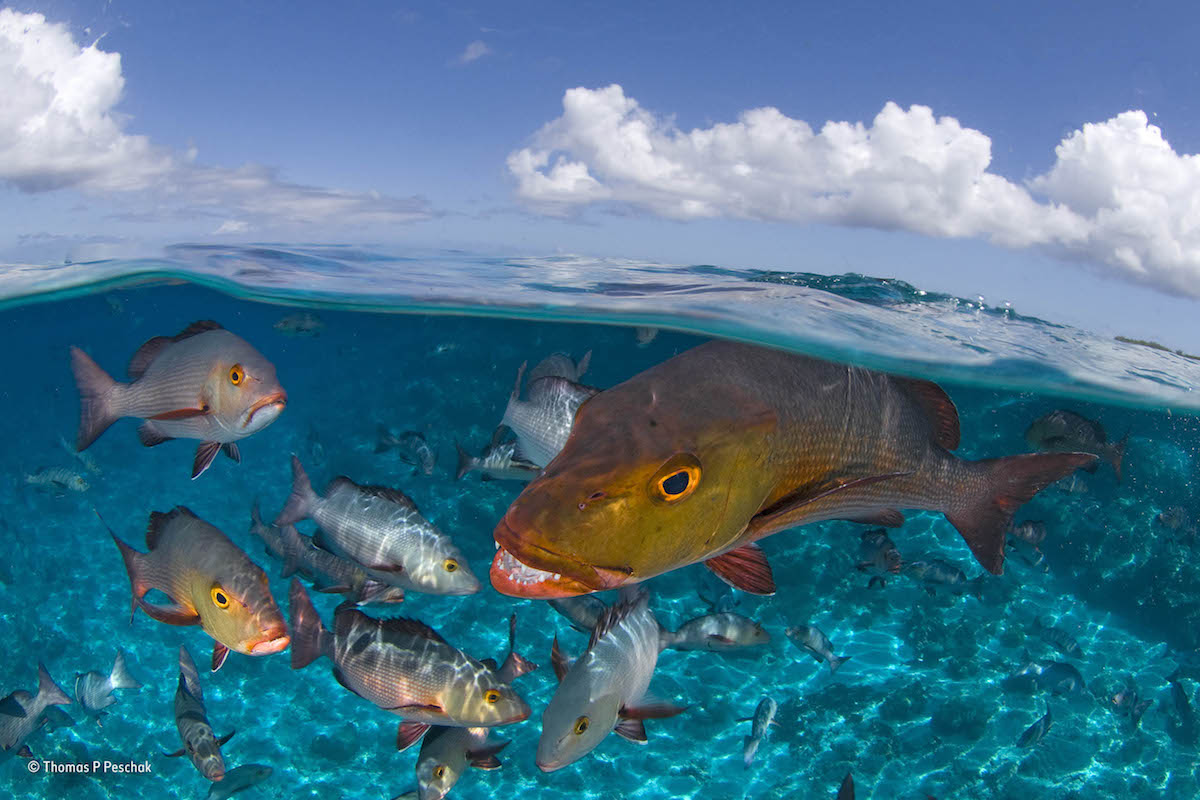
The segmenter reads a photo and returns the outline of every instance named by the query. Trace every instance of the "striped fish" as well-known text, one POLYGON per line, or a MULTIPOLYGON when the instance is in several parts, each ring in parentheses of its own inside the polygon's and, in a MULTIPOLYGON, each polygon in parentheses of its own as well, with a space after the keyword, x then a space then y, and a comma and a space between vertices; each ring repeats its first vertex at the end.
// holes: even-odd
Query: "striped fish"
POLYGON ((180 757, 186 754, 200 773, 211 781, 221 781, 225 776, 225 764, 220 748, 232 738, 234 731, 218 738, 208 720, 197 668, 186 648, 181 645, 179 656, 180 673, 174 703, 176 726, 184 746, 176 751, 163 754, 169 757, 180 757))

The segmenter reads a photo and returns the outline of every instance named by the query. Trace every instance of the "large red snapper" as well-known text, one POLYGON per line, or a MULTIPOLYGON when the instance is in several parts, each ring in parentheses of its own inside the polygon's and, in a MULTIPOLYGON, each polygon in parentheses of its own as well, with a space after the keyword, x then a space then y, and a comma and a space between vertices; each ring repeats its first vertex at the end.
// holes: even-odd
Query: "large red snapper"
POLYGON ((80 348, 71 347, 72 367, 80 394, 81 408, 77 450, 84 450, 120 417, 133 417, 145 420, 138 430, 140 441, 148 448, 176 438, 201 439, 194 461, 192 477, 196 478, 208 468, 219 450, 237 462, 241 460, 236 442, 266 427, 277 418, 286 405, 288 396, 279 383, 273 364, 240 337, 207 320, 194 323, 174 337, 154 337, 142 345, 130 361, 127 371, 132 383, 117 383, 80 348))
POLYGON ((942 511, 958 529, 981 564, 994 574, 1002 572, 1005 532, 1015 510, 1045 486, 1095 459, 1092 454, 1059 452, 966 462, 951 453, 959 444, 959 417, 949 397, 935 384, 740 343, 713 341, 681 354, 591 398, 579 408, 564 448, 515 500, 494 532, 498 549, 491 571, 492 584, 502 593, 527 597, 561 597, 614 588, 701 561, 734 586, 763 595, 775 591, 770 568, 754 541, 787 528, 834 518, 899 526, 904 508, 942 511))

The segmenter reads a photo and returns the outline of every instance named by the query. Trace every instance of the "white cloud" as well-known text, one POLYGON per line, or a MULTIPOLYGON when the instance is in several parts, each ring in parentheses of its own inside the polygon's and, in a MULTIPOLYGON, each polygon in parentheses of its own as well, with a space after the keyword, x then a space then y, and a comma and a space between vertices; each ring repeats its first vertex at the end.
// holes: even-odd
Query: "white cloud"
POLYGON ((889 101, 870 124, 827 121, 819 131, 770 107, 745 111, 737 121, 683 132, 669 119, 650 113, 615 85, 600 89, 573 88, 564 94, 563 114, 535 133, 531 146, 512 153, 507 160, 519 198, 546 214, 570 216, 591 205, 642 209, 675 220, 722 217, 801 223, 813 222, 912 231, 936 237, 979 237, 1010 248, 1036 247, 1060 257, 1087 260, 1158 287, 1200 296, 1200 156, 1178 156, 1141 112, 1127 112, 1103 123, 1088 124, 1058 145, 1056 162, 1049 172, 1021 186, 989 171, 992 143, 986 135, 916 104, 906 110, 889 101))
POLYGON ((458 58, 459 63, 464 64, 472 62, 492 53, 491 48, 484 42, 479 39, 468 44, 464 51, 458 58))
POLYGON ((126 119, 115 110, 124 87, 120 55, 78 45, 65 25, 48 22, 43 15, 0 10, 0 184, 8 183, 29 194, 72 187, 95 195, 142 193, 154 210, 145 217, 158 218, 187 213, 243 218, 278 224, 334 224, 395 223, 430 217, 427 205, 420 198, 394 198, 372 193, 357 193, 285 182, 271 169, 253 164, 235 169, 197 165, 194 147, 180 155, 155 145, 146 137, 125 133, 126 119))

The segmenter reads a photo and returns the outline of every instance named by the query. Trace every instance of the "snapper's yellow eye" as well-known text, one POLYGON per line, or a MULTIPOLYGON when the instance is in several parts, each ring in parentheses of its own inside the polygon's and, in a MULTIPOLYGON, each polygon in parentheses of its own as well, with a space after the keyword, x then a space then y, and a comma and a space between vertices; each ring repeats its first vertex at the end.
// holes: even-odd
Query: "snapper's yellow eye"
POLYGON ((226 592, 219 586, 213 586, 210 592, 210 596, 214 605, 221 609, 229 608, 230 603, 230 599, 226 592))
POLYGON ((582 716, 577 719, 573 728, 573 732, 577 735, 581 735, 588 730, 590 723, 588 716, 582 716))
POLYGON ((500 692, 494 689, 488 689, 483 696, 485 701, 489 704, 496 704, 500 698, 500 692))
POLYGON ((459 567, 457 560, 452 558, 444 559, 443 567, 446 572, 455 572, 459 567))
POLYGON ((439 780, 443 779, 446 773, 446 767, 443 765, 439 765, 434 768, 433 773, 434 778, 439 780))
POLYGON ((653 498, 659 501, 670 503, 681 501, 692 494, 699 484, 702 473, 699 459, 689 453, 682 453, 670 458, 657 470, 650 483, 649 490, 653 498))
POLYGON ((235 386, 240 385, 245 379, 245 373, 243 368, 240 364, 236 364, 229 370, 229 381, 235 386))

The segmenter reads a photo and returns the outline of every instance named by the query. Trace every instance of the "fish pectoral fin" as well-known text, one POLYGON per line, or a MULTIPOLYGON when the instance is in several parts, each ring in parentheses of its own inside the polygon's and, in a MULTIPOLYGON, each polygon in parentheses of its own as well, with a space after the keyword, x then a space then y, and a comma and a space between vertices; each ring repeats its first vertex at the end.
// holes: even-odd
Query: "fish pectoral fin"
POLYGON ((219 746, 223 746, 235 735, 236 731, 235 729, 224 736, 216 739, 216 744, 219 746))
POLYGON ((643 721, 638 719, 621 719, 614 728, 614 732, 626 739, 637 744, 646 744, 648 739, 643 721))
POLYGON ((904 524, 905 518, 900 511, 893 509, 885 509, 862 515, 847 517, 845 521, 869 525, 873 525, 891 528, 899 528, 904 524))
POLYGON ((497 754, 510 744, 510 740, 505 740, 496 744, 468 751, 467 756, 471 766, 483 770, 493 770, 502 767, 497 754))
POLYGON ((378 572, 397 574, 403 573, 404 569, 403 565, 391 564, 373 564, 371 565, 366 565, 368 569, 378 572))
POLYGON ((227 457, 236 463, 240 464, 242 459, 241 458, 240 450, 237 444, 232 442, 222 444, 221 450, 227 457))
POLYGON ((847 480, 838 480, 832 485, 825 488, 802 487, 784 496, 754 516, 747 527, 750 537, 756 539, 792 527, 801 521, 809 505, 848 490, 861 488, 875 483, 911 475, 913 471, 905 471, 869 476, 847 480))
POLYGON ((205 441, 200 444, 197 449, 193 464, 192 479, 194 480, 206 471, 210 466, 221 448, 221 444, 217 442, 205 441))
POLYGON ((220 642, 215 642, 212 655, 211 668, 211 672, 215 672, 219 670, 227 658, 229 653, 229 648, 220 642))
POLYGON ((195 625, 200 623, 200 615, 194 611, 189 610, 184 606, 177 604, 166 605, 150 603, 135 595, 134 600, 135 605, 140 608, 149 616, 157 621, 167 624, 183 626, 195 625))
POLYGON ((689 706, 680 706, 663 702, 652 702, 639 706, 623 706, 618 713, 621 718, 637 720, 669 718, 677 715, 686 710, 689 706))
POLYGON ((421 704, 413 703, 389 708, 385 710, 402 715, 406 712, 421 712, 444 713, 444 709, 441 705, 433 704, 421 704))
POLYGON ((731 586, 755 595, 773 595, 776 589, 771 569, 764 553, 757 544, 750 543, 708 560, 703 563, 716 575, 731 586))
POLYGON ((176 409, 168 411, 149 417, 150 420, 161 421, 184 420, 207 415, 211 413, 211 409, 206 405, 205 406, 176 409))
POLYGON ((422 738, 431 726, 426 723, 406 721, 400 723, 397 736, 397 750, 402 751, 406 750, 422 738))
POLYGON ((709 634, 706 638, 711 641, 722 644, 729 645, 734 644, 734 640, 726 636, 718 634, 709 634))
POLYGON ((180 748, 179 750, 169 753, 164 751, 163 754, 164 756, 173 758, 182 757, 186 752, 186 748, 180 748))

